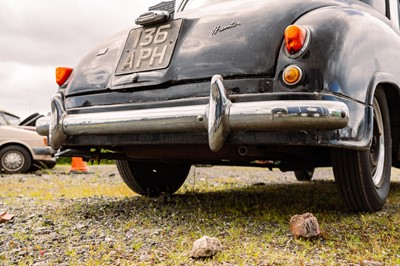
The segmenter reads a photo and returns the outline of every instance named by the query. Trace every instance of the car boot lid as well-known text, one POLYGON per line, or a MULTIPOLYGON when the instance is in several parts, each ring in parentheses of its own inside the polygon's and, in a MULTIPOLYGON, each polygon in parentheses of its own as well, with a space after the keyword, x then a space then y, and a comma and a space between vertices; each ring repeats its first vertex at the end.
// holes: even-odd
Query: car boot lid
POLYGON ((349 5, 344 1, 303 1, 289 0, 284 2, 249 0, 247 1, 235 1, 179 12, 175 16, 174 20, 147 25, 143 28, 135 25, 131 31, 125 31, 114 36, 87 55, 79 64, 74 71, 74 77, 67 89, 66 96, 112 90, 159 85, 168 82, 187 82, 191 80, 209 79, 215 74, 219 74, 225 77, 250 76, 258 75, 273 76, 275 71, 276 58, 282 43, 284 29, 304 13, 320 7, 332 5, 349 5))

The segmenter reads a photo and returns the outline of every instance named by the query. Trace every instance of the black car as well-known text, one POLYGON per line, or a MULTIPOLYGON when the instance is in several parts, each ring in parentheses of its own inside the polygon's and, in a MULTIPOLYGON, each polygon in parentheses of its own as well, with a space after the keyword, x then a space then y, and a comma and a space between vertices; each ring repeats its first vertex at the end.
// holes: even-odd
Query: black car
POLYGON ((260 166, 295 172, 298 180, 310 180, 315 168, 332 166, 337 184, 349 209, 356 211, 376 211, 382 208, 389 194, 391 166, 399 167, 400 121, 400 73, 399 0, 372 0, 368 1, 346 0, 185 0, 179 3, 165 2, 151 8, 136 19, 131 29, 111 37, 91 52, 74 68, 57 68, 58 93, 51 99, 52 116, 37 120, 37 131, 43 135, 49 135, 52 148, 61 150, 62 156, 80 156, 87 159, 116 158, 120 174, 130 188, 141 195, 153 196, 177 191, 185 180, 192 164, 260 166))

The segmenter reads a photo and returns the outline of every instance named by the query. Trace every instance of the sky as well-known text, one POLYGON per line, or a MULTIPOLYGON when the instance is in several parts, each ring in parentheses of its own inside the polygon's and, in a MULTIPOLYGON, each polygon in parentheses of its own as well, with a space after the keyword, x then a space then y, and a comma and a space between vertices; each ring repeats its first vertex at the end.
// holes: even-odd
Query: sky
POLYGON ((50 98, 56 93, 58 86, 55 81, 55 67, 64 66, 75 67, 83 57, 105 39, 113 34, 132 27, 135 19, 142 13, 147 11, 148 7, 159 3, 164 0, 30 0, 0 0, 0 109, 15 114, 22 119, 33 113, 37 112, 46 115, 50 110, 50 98))

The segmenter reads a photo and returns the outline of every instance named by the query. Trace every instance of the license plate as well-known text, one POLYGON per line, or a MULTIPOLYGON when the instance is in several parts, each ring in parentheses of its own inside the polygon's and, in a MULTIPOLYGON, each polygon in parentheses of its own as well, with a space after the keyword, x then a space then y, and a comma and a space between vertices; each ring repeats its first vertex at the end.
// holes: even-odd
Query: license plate
POLYGON ((169 65, 180 29, 181 28, 182 20, 174 20, 165 24, 147 27, 144 27, 131 30, 129 34, 121 57, 116 70, 116 75, 119 75, 146 71, 166 68, 169 65))

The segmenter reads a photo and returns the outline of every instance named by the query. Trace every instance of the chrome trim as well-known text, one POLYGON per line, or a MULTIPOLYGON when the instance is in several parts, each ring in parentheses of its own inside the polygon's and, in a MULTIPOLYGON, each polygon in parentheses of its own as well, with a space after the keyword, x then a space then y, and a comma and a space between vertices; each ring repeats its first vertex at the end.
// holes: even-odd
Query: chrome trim
POLYGON ((63 126, 64 120, 66 113, 63 101, 63 96, 61 93, 57 93, 53 98, 51 102, 51 116, 49 130, 49 142, 51 147, 56 150, 63 144, 67 137, 67 133, 63 131, 63 126))
POLYGON ((51 156, 55 154, 57 152, 50 147, 34 147, 36 148, 32 148, 34 154, 37 155, 51 155, 51 156))
POLYGON ((153 10, 155 11, 150 11, 142 14, 137 18, 135 20, 135 24, 143 26, 146 25, 164 21, 168 20, 170 14, 168 11, 158 10, 153 10))
POLYGON ((209 104, 203 105, 158 108, 141 110, 135 110, 82 114, 66 114, 62 101, 62 94, 57 94, 52 101, 52 116, 40 118, 36 123, 37 131, 40 135, 48 135, 50 130, 50 141, 52 148, 57 149, 63 145, 67 136, 83 135, 156 133, 201 132, 208 132, 209 145, 211 150, 218 151, 224 144, 230 132, 245 131, 294 130, 323 130, 344 128, 349 123, 349 108, 341 101, 301 100, 242 102, 232 103, 227 96, 221 76, 217 75, 212 78, 209 104))
POLYGON ((230 132, 229 121, 229 112, 232 102, 228 99, 227 95, 227 91, 224 87, 222 82, 223 80, 220 75, 215 75, 212 79, 211 84, 210 95, 209 99, 208 122, 208 134, 209 146, 212 151, 215 152, 219 151, 223 146, 230 132))
POLYGON ((40 135, 44 136, 48 136, 49 134, 50 121, 50 117, 42 117, 37 120, 35 125, 36 129, 36 132, 40 135))

